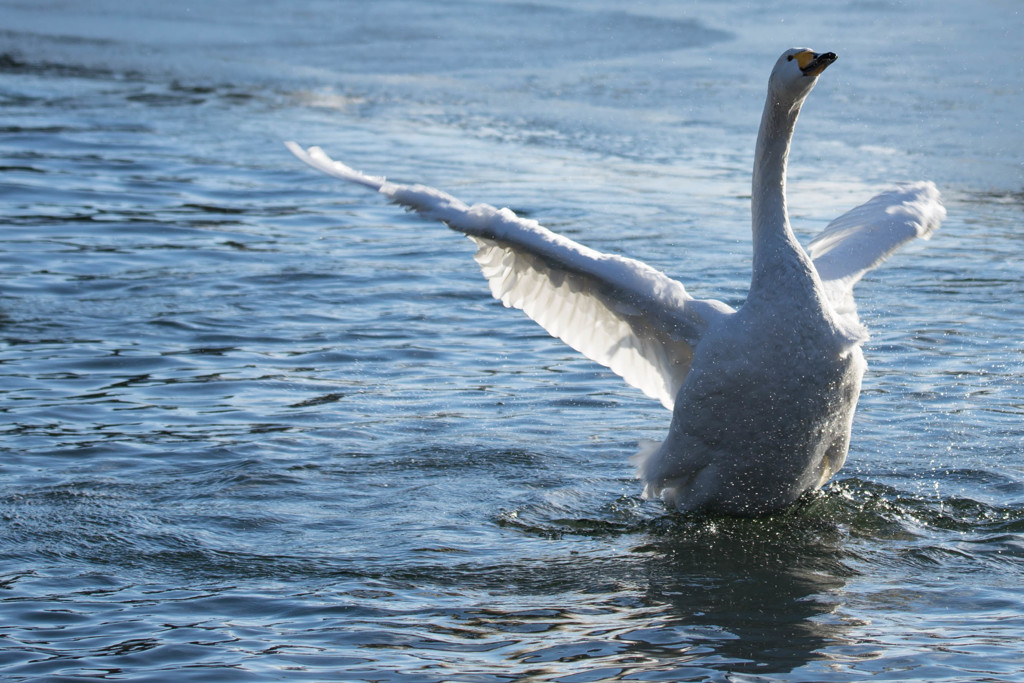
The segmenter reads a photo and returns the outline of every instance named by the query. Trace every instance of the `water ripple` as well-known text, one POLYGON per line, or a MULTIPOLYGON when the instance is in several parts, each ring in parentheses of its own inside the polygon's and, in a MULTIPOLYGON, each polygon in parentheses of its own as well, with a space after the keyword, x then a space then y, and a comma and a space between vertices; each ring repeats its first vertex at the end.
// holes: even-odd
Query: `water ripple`
POLYGON ((641 438, 659 438, 669 415, 486 296, 463 238, 305 172, 288 159, 280 138, 298 136, 340 150, 372 171, 441 185, 472 201, 503 202, 597 248, 639 257, 682 279, 695 294, 742 303, 749 272, 748 156, 762 85, 748 69, 767 52, 766 8, 718 2, 679 8, 493 7, 458 2, 440 9, 391 0, 356 16, 348 8, 193 5, 186 17, 175 6, 144 3, 132 13, 103 0, 54 13, 6 2, 0 66, 2 209, 0 251, 0 664, 5 680, 372 680, 376 681, 821 680, 905 677, 958 680, 1017 680, 1020 676, 1024 477, 1018 458, 1024 393, 1019 353, 1021 207, 1011 134, 952 101, 960 97, 1010 121, 1019 110, 1013 59, 989 77, 1009 84, 998 92, 948 79, 939 102, 927 74, 970 74, 961 54, 980 54, 996 42, 961 17, 941 2, 928 9, 850 7, 839 10, 856 49, 905 44, 906 18, 927 38, 942 20, 978 42, 937 55, 920 39, 902 56, 922 77, 909 81, 852 63, 841 86, 822 84, 792 161, 792 208, 799 235, 874 192, 880 175, 918 177, 923 167, 942 182, 950 218, 930 244, 915 246, 858 286, 858 304, 873 337, 849 461, 834 483, 782 514, 751 520, 674 514, 641 497, 626 460, 641 438), (729 44, 730 58, 689 48, 729 44), (464 54, 474 46, 487 54, 467 69, 464 54), (493 9, 503 29, 479 31, 493 9))

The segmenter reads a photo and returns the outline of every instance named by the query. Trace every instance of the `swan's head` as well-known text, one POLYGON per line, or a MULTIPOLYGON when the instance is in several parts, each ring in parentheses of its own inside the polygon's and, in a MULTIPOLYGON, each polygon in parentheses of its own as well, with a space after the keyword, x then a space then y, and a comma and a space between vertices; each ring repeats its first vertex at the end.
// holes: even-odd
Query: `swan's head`
POLYGON ((769 89, 777 94, 780 100, 785 97, 796 103, 801 102, 811 90, 821 72, 838 58, 834 52, 817 53, 807 48, 793 48, 782 54, 772 71, 769 81, 769 89))

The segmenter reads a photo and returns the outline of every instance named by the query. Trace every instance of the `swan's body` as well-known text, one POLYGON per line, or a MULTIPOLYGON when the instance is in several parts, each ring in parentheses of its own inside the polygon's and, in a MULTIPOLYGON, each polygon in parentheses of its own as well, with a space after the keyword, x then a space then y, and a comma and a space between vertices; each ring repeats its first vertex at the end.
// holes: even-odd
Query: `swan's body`
POLYGON ((476 257, 496 299, 522 310, 553 334, 674 410, 667 439, 644 448, 634 459, 647 496, 659 496, 677 508, 751 515, 779 509, 826 482, 844 463, 865 364, 860 346, 866 337, 853 305, 852 288, 862 275, 911 238, 930 236, 945 215, 933 183, 917 183, 885 193, 835 220, 803 250, 789 226, 785 197, 786 162, 793 130, 803 100, 835 55, 794 48, 784 53, 773 69, 756 149, 752 196, 753 270, 749 297, 738 311, 718 301, 692 299, 681 284, 638 261, 596 252, 511 213, 485 205, 468 206, 434 188, 398 185, 359 173, 330 159, 317 148, 303 150, 292 142, 287 145, 301 160, 326 173, 373 188, 395 201, 468 235, 478 246, 476 257))

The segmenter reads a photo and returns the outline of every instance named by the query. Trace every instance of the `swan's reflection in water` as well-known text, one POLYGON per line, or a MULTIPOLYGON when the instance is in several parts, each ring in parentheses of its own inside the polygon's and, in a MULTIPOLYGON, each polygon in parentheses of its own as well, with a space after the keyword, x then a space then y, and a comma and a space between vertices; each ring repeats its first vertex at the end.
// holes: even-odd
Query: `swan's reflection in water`
MULTIPOLYGON (((677 632, 677 642, 688 641, 692 646, 684 659, 698 658, 715 669, 752 673, 785 673, 823 657, 822 649, 845 641, 844 634, 851 626, 833 613, 842 602, 842 588, 854 572, 843 562, 842 533, 833 525, 798 513, 763 519, 712 519, 673 522, 637 551, 648 552, 646 600, 672 607, 661 628, 677 632)), ((668 652, 660 645, 653 654, 663 658, 668 652)), ((637 640, 637 649, 642 651, 647 643, 637 640)))
MULTIPOLYGON (((715 680, 727 674, 783 676, 786 680, 813 672, 813 680, 829 677, 829 667, 850 642, 858 625, 842 611, 847 581, 856 576, 857 557, 847 549, 851 534, 842 521, 846 519, 837 496, 819 495, 810 503, 772 517, 753 519, 667 515, 600 537, 592 553, 579 551, 528 572, 525 565, 503 575, 521 590, 534 594, 561 595, 567 602, 557 603, 541 598, 545 610, 493 616, 490 625, 510 634, 499 622, 529 623, 532 637, 517 638, 513 656, 530 675, 572 681, 616 679, 687 680, 715 680), (608 553, 616 537, 626 542, 618 555, 608 553)), ((562 524, 562 531, 581 531, 579 522, 562 524)), ((597 532, 602 526, 593 522, 588 528, 597 532)))

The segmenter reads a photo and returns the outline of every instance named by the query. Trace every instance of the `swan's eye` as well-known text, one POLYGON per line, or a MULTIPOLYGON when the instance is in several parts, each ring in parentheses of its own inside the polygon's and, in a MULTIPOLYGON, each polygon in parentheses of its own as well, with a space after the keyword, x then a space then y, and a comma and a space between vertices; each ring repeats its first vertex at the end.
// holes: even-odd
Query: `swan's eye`
POLYGON ((794 59, 794 55, 788 55, 787 60, 787 61, 791 61, 794 59))

